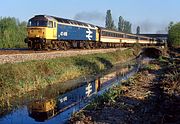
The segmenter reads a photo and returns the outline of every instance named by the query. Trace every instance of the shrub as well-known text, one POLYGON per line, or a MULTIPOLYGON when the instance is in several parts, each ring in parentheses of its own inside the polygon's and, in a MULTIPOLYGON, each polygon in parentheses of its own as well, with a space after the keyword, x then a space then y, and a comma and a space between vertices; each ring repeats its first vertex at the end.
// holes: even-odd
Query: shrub
POLYGON ((20 22, 18 19, 10 17, 6 17, 4 18, 0 18, 0 48, 16 48, 25 47, 24 38, 25 40, 26 34, 26 22, 20 22))
POLYGON ((180 46, 180 22, 178 23, 173 25, 169 30, 169 39, 168 39, 170 47, 171 46, 176 47, 180 46))

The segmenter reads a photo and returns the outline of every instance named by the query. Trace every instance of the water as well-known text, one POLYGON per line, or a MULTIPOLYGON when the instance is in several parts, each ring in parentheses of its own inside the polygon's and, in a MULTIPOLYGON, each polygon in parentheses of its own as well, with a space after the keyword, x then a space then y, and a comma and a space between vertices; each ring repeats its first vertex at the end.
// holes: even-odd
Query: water
MULTIPOLYGON (((31 102, 26 105, 20 107, 16 110, 0 118, 0 124, 55 124, 66 123, 73 113, 83 108, 91 102, 95 96, 100 95, 107 91, 110 88, 121 83, 122 80, 126 80, 131 76, 137 72, 140 66, 140 64, 133 64, 131 65, 126 65, 122 67, 124 68, 117 68, 109 73, 102 76, 99 76, 95 78, 88 81, 85 81, 78 84, 82 84, 82 85, 78 87, 63 94, 54 96, 49 98, 43 98, 39 100, 36 100, 31 102)), ((56 90, 58 89, 57 87, 56 90)))

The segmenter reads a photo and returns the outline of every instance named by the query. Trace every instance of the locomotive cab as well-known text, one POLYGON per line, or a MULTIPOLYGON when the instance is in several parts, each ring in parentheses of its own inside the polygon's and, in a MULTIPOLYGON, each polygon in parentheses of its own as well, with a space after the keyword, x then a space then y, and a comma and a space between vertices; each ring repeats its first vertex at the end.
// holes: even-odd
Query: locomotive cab
POLYGON ((57 38, 57 20, 56 20, 53 18, 48 16, 42 15, 38 15, 32 18, 28 21, 27 30, 28 34, 26 39, 25 40, 26 43, 28 43, 28 45, 30 48, 34 48, 38 47, 39 48, 43 47, 43 43, 53 40, 56 40, 57 38), (40 46, 35 46, 37 45, 42 45, 40 46))
POLYGON ((55 115, 56 111, 56 101, 52 99, 48 100, 37 101, 33 102, 28 105, 28 110, 29 116, 33 118, 37 121, 44 121, 49 119, 55 115))

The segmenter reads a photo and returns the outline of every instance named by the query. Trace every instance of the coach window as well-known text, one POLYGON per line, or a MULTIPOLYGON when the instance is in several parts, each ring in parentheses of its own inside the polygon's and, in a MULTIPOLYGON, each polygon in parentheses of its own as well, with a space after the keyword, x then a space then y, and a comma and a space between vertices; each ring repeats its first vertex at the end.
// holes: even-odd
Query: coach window
POLYGON ((112 36, 112 33, 110 31, 109 36, 112 36))
POLYGON ((53 22, 51 21, 49 21, 48 27, 51 28, 53 28, 53 22))
POLYGON ((105 36, 106 36, 106 33, 103 31, 102 30, 102 35, 105 36))

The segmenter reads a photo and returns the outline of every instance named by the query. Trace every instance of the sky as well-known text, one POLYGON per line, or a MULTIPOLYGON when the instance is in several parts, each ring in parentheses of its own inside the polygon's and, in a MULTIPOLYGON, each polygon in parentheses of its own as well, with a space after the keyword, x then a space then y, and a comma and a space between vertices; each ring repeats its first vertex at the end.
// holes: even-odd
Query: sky
POLYGON ((28 19, 38 14, 42 14, 51 15, 64 18, 73 19, 85 22, 104 27, 105 21, 106 12, 109 8, 111 11, 114 22, 117 26, 119 16, 122 16, 126 20, 130 21, 132 24, 132 30, 134 34, 136 31, 136 27, 139 26, 141 27, 141 33, 166 33, 168 25, 170 21, 176 22, 180 21, 180 0, 2 0, 0 4, 0 17, 13 17, 17 18, 21 21, 28 21, 28 19))

